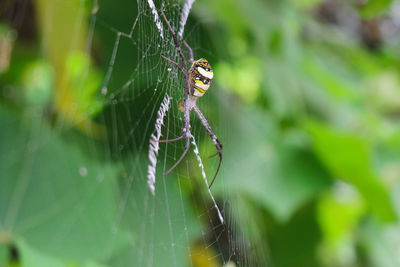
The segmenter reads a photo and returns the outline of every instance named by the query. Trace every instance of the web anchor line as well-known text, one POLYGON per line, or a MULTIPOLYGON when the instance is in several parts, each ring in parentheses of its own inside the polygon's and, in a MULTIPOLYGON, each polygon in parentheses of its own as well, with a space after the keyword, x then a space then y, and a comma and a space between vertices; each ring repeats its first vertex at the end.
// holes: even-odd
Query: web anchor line
POLYGON ((167 93, 163 100, 157 113, 157 117, 155 125, 155 134, 153 133, 151 134, 149 144, 150 142, 148 156, 150 163, 148 166, 147 179, 147 183, 150 190, 153 196, 155 195, 156 169, 158 150, 159 152, 159 142, 161 135, 161 128, 163 124, 164 118, 169 108, 171 98, 167 93))

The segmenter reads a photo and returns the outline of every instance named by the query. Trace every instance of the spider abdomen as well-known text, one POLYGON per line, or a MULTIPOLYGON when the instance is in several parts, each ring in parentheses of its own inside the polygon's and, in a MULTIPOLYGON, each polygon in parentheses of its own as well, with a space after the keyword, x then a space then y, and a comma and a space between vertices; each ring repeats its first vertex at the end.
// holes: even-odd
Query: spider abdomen
POLYGON ((211 67, 211 66, 207 60, 202 58, 193 62, 191 67, 189 71, 190 75, 191 85, 191 93, 193 96, 200 97, 204 95, 204 94, 208 89, 210 85, 213 78, 213 71, 211 67))

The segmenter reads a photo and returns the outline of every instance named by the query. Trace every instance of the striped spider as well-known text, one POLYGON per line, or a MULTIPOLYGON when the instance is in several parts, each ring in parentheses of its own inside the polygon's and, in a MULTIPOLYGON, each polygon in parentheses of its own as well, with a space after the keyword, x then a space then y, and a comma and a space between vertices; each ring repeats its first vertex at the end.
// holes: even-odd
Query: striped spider
POLYGON ((191 68, 187 72, 187 62, 180 45, 177 37, 163 11, 161 11, 163 17, 172 35, 176 47, 182 60, 182 65, 166 57, 161 55, 166 60, 173 64, 180 70, 184 77, 184 100, 180 102, 180 108, 183 113, 184 111, 184 125, 181 136, 173 139, 165 140, 160 140, 161 143, 165 143, 177 141, 182 139, 186 139, 185 150, 181 156, 169 170, 163 174, 166 175, 176 168, 183 159, 188 151, 190 146, 190 139, 191 135, 190 130, 190 112, 192 109, 196 113, 204 127, 210 136, 216 147, 217 152, 209 157, 210 158, 218 154, 220 159, 217 170, 209 187, 210 189, 214 182, 220 168, 222 160, 222 145, 212 130, 208 122, 196 104, 196 100, 203 95, 208 89, 213 78, 213 71, 210 65, 206 59, 193 60, 193 53, 191 48, 184 40, 183 43, 189 52, 191 68))

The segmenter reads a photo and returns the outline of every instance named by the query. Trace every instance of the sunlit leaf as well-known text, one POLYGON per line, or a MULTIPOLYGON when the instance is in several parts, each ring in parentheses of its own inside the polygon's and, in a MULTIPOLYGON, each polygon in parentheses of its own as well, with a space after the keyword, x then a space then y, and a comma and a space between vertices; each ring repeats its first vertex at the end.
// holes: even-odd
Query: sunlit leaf
POLYGON ((365 17, 371 17, 379 15, 381 12, 386 10, 390 5, 393 1, 394 0, 369 0, 362 8, 360 11, 361 15, 365 17))
POLYGON ((342 240, 348 237, 356 227, 361 217, 365 212, 365 205, 363 201, 355 191, 354 193, 350 187, 343 183, 339 183, 331 194, 325 194, 318 202, 317 216, 326 240, 333 246, 337 244, 342 240))
POLYGON ((373 153, 371 141, 353 134, 343 133, 321 124, 314 122, 309 122, 306 127, 311 134, 314 144, 314 149, 319 158, 336 178, 341 179, 356 186, 374 213, 380 217, 383 221, 391 221, 397 219, 395 215, 388 191, 377 177, 372 168, 373 153))

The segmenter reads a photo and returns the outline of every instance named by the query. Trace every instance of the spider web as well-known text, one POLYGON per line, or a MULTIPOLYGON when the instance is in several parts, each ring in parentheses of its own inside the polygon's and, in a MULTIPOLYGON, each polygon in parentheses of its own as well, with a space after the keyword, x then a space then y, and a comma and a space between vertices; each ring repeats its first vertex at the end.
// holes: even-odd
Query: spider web
MULTIPOLYGON (((91 140, 86 146, 119 173, 116 207, 116 221, 113 225, 104 253, 103 262, 110 266, 256 266, 261 256, 246 239, 246 221, 252 220, 244 214, 234 214, 240 202, 240 196, 230 196, 228 189, 229 177, 225 176, 223 169, 230 167, 222 163, 221 170, 213 187, 210 191, 207 184, 213 176, 218 165, 218 157, 206 158, 216 152, 213 143, 197 118, 191 114, 191 149, 179 166, 168 175, 163 175, 179 157, 184 149, 184 141, 162 144, 153 140, 174 138, 182 134, 183 115, 178 108, 178 103, 183 97, 183 77, 176 67, 163 60, 160 54, 180 63, 172 37, 160 14, 160 9, 165 10, 166 15, 178 36, 187 40, 197 58, 210 56, 209 52, 203 47, 198 25, 187 25, 194 0, 188 0, 181 4, 155 3, 151 0, 141 0, 117 5, 111 1, 100 1, 94 0, 91 4, 91 11, 86 49, 104 68, 100 92, 104 105, 100 114, 95 120, 106 127, 106 142, 91 140), (119 16, 108 17, 115 11, 119 16), (99 142, 102 149, 98 150, 99 142)), ((197 103, 226 149, 230 147, 228 124, 224 119, 223 96, 218 90, 218 85, 214 82, 209 93, 197 103)), ((56 247, 66 240, 76 222, 73 220, 62 225, 61 232, 47 243, 56 247)), ((98 188, 80 187, 81 193, 65 192, 76 200, 82 196, 93 196, 98 188)), ((20 194, 25 195, 30 179, 27 171, 21 176, 24 182, 20 194)), ((83 177, 91 173, 91 167, 82 163, 78 173, 83 177)), ((76 204, 75 218, 86 212, 83 204, 76 204)), ((39 138, 41 125, 31 127, 38 134, 30 136, 31 142, 39 138)), ((61 131, 68 123, 61 119, 56 122, 56 129, 61 131)), ((48 185, 43 185, 43 193, 56 196, 48 185)), ((36 225, 35 220, 40 221, 50 215, 43 213, 29 224, 36 225)), ((64 205, 57 199, 54 203, 54 210, 61 209, 64 205)), ((107 177, 107 173, 98 173, 99 183, 107 177)), ((88 2, 82 1, 80 13, 84 11, 88 2)), ((92 224, 88 231, 95 235, 97 230, 92 224)), ((29 225, 18 226, 29 230, 29 225)), ((80 23, 74 26, 78 32, 80 23)), ((264 253, 264 248, 257 248, 264 253)))
MULTIPOLYGON (((191 117, 192 135, 191 150, 179 166, 170 174, 166 176, 162 175, 179 157, 184 148, 184 141, 162 144, 155 142, 162 135, 162 140, 180 136, 183 125, 183 114, 178 109, 178 103, 183 97, 183 79, 177 68, 162 60, 160 54, 180 62, 172 37, 161 16, 160 9, 164 9, 169 20, 178 37, 190 36, 189 43, 194 50, 195 57, 207 57, 198 48, 199 37, 196 33, 196 27, 185 28, 187 19, 194 1, 188 0, 183 5, 175 4, 167 6, 163 3, 156 7, 153 1, 148 1, 138 1, 137 15, 132 17, 130 27, 127 31, 112 28, 112 23, 102 18, 100 13, 93 17, 97 22, 93 27, 102 27, 105 31, 114 35, 114 42, 102 90, 108 98, 109 118, 105 118, 105 122, 111 124, 113 145, 110 149, 111 158, 125 158, 123 165, 127 178, 121 190, 120 222, 141 231, 139 246, 135 245, 134 252, 130 251, 135 266, 162 266, 166 259, 173 266, 199 266, 199 258, 207 259, 209 266, 235 263, 241 266, 249 266, 256 265, 239 229, 231 214, 234 209, 227 193, 223 191, 225 179, 221 174, 217 177, 221 190, 217 198, 221 213, 211 192, 207 193, 207 185, 201 180, 207 176, 213 177, 218 163, 216 160, 207 160, 202 164, 201 159, 213 154, 212 141, 205 135, 202 126, 191 117), (126 78, 121 80, 113 79, 120 68, 126 68, 126 78), (199 151, 196 142, 209 143, 209 149, 203 149, 206 155, 199 151), (127 50, 132 51, 132 64, 124 65, 127 50), (154 175, 151 182, 147 180, 150 174, 154 175), (152 156, 146 154, 155 152, 152 156), (207 165, 206 172, 203 165, 207 165), (152 187, 155 191, 152 196, 152 187)), ((208 117, 210 124, 216 126, 217 135, 226 131, 218 123, 218 118, 208 117)), ((210 112, 205 98, 199 105, 206 115, 210 112)))
MULTIPOLYGON (((395 236, 378 222, 375 215, 389 221, 395 218, 395 210, 385 184, 375 179, 374 166, 354 161, 366 183, 359 184, 359 174, 351 172, 344 182, 359 188, 368 204, 338 177, 339 187, 332 189, 332 180, 341 170, 342 156, 349 151, 357 151, 353 158, 370 158, 373 142, 365 142, 365 134, 343 135, 341 129, 362 119, 371 120, 370 107, 383 105, 383 98, 371 104, 367 93, 366 117, 352 108, 363 103, 365 91, 359 87, 375 87, 382 82, 392 82, 393 71, 385 55, 381 60, 369 53, 357 52, 353 37, 349 40, 335 29, 314 23, 306 4, 245 2, 232 2, 226 7, 214 1, 94 0, 21 0, 4 2, 15 23, 0 23, 0 214, 0 265, 44 266, 268 266, 270 261, 265 239, 269 237, 274 262, 288 265, 341 262, 368 262, 371 253, 371 262, 380 262, 382 247, 393 248, 382 254, 383 263, 396 258, 397 240, 386 239, 385 235, 395 236), (183 95, 183 76, 174 65, 162 59, 161 55, 181 62, 171 34, 159 13, 163 9, 178 37, 191 45, 195 58, 207 58, 215 70, 215 79, 208 93, 196 102, 224 146, 224 160, 216 181, 210 191, 207 184, 215 174, 219 158, 207 158, 217 151, 195 114, 191 114, 191 149, 179 166, 168 175, 162 175, 177 161, 184 149, 184 141, 160 144, 156 140, 176 138, 182 134, 183 115, 178 107, 183 95), (342 212, 351 218, 349 233, 359 232, 361 238, 345 244, 346 259, 342 260, 342 251, 325 252, 324 243, 335 229, 330 210, 343 204, 341 196, 347 196, 355 208, 354 213, 342 212), (336 120, 338 114, 355 117, 344 124, 308 123, 308 108, 312 119, 316 115, 336 120), (331 144, 338 142, 346 148, 330 158, 331 144), (235 102, 238 93, 242 101, 255 101, 261 93, 260 103, 248 105, 235 102), (355 66, 345 56, 354 54, 365 66, 355 66), (360 251, 360 261, 354 257, 361 246, 372 252, 360 251), (370 206, 373 214, 366 213, 364 204, 370 206), (331 81, 337 79, 337 88, 331 88, 331 81), (336 95, 332 102, 324 92, 336 95), (306 122, 308 131, 296 124, 306 122), (260 50, 247 56, 247 49, 260 50), (353 219, 362 223, 355 229, 353 219), (244 32, 235 36, 230 30, 244 32), (316 141, 316 148, 311 148, 311 141, 316 141), (241 79, 228 79, 241 74, 241 79), (375 70, 364 67, 376 65, 375 70)), ((389 162, 389 180, 393 181, 391 164, 396 155, 391 156, 383 161, 389 162)), ((319 16, 325 16, 326 9, 318 7, 319 16)), ((382 125, 391 125, 392 121, 381 120, 382 125)), ((389 110, 397 104, 388 101, 389 110)), ((384 134, 386 143, 393 136, 384 134)), ((373 130, 380 140, 382 132, 373 130)))

